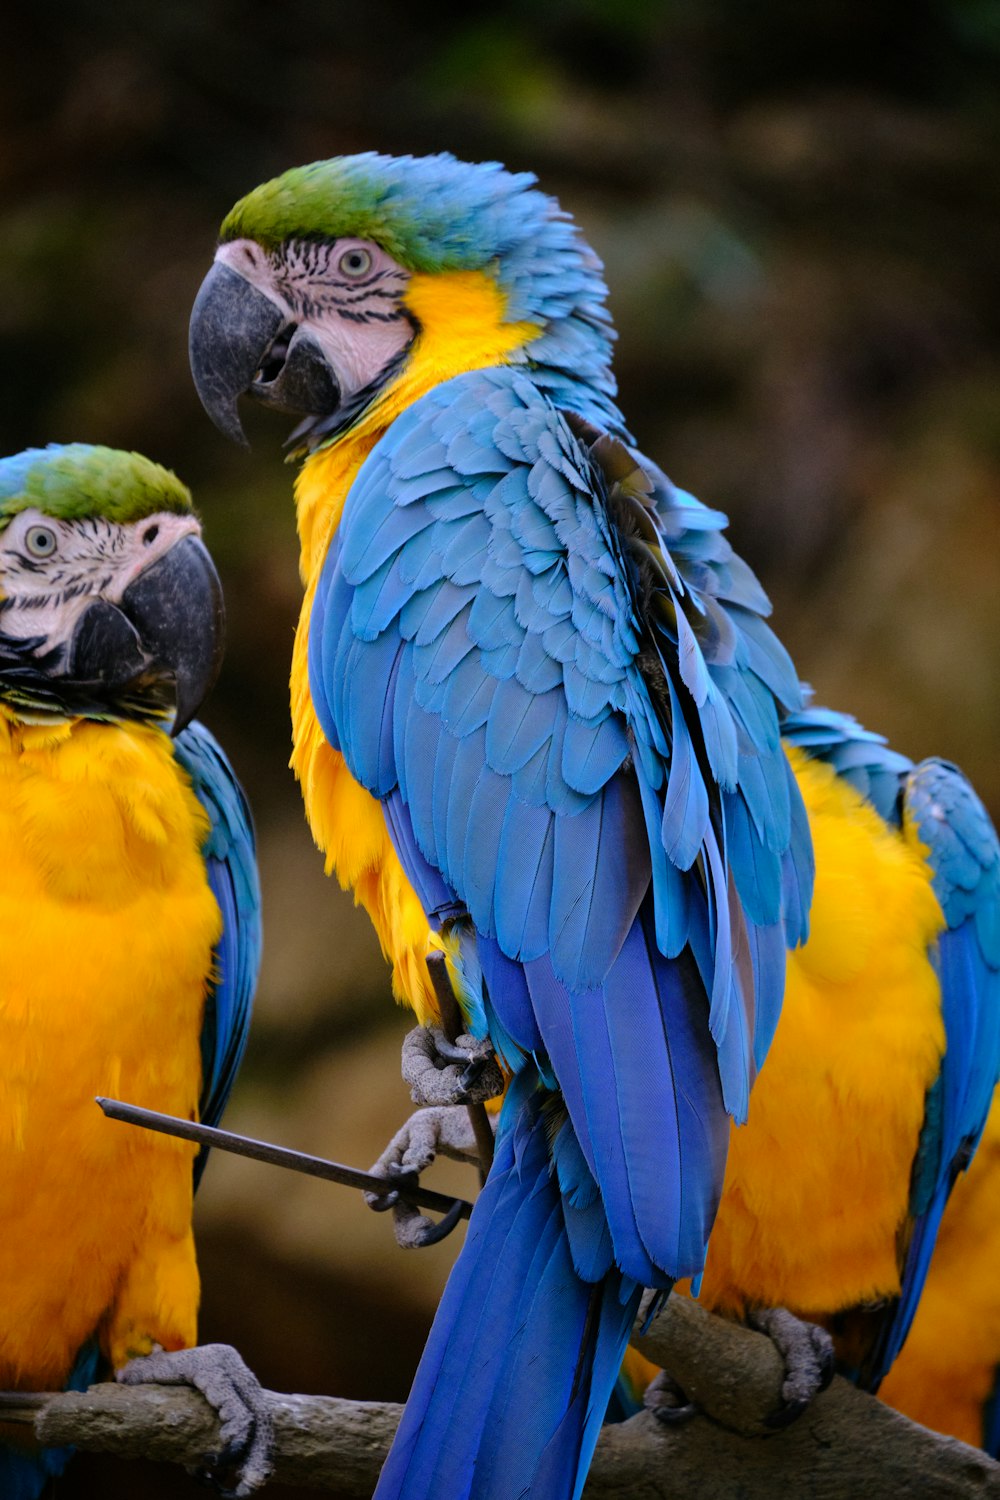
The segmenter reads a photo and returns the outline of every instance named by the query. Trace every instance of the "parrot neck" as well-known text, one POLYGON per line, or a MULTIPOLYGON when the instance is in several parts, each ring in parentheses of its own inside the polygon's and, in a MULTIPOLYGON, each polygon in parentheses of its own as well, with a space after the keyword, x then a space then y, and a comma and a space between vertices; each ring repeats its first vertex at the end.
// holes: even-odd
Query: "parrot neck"
POLYGON ((299 474, 295 494, 300 545, 300 575, 307 588, 318 572, 341 516, 345 497, 364 459, 398 416, 427 392, 461 373, 525 360, 525 349, 542 331, 537 322, 506 322, 506 297, 497 282, 484 272, 461 271, 442 274, 413 274, 404 301, 418 328, 404 366, 355 425, 307 458, 299 474))

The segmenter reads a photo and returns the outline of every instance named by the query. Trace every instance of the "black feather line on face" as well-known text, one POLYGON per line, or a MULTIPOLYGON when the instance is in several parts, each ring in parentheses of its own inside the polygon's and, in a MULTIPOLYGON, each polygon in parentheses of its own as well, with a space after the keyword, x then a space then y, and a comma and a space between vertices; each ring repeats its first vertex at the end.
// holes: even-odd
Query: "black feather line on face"
POLYGON ((393 380, 406 363, 412 341, 388 363, 373 381, 355 393, 334 412, 324 416, 309 417, 295 428, 284 445, 293 457, 305 455, 332 439, 342 436, 363 416, 381 391, 393 380))
POLYGON ((49 646, 47 636, 16 638, 0 632, 0 699, 17 715, 51 719, 84 718, 99 720, 132 720, 149 723, 164 721, 172 712, 174 705, 174 685, 158 673, 144 673, 115 690, 99 679, 79 680, 62 675, 67 655, 66 645, 49 646))

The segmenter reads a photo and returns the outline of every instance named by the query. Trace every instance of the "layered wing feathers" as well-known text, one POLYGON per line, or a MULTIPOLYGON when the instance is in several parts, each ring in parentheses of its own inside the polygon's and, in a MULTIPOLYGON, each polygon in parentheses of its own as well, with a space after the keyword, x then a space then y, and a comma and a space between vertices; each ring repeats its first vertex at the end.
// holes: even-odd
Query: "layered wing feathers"
MULTIPOLYGON (((249 807, 231 765, 213 736, 197 721, 181 732, 174 741, 175 755, 190 778, 195 793, 210 818, 210 830, 203 850, 209 883, 222 912, 223 930, 214 955, 214 970, 206 1002, 202 1033, 203 1074, 199 1116, 204 1123, 215 1124, 221 1117, 246 1045, 261 955, 261 914, 254 831, 249 807)), ((196 1166, 199 1176, 206 1157, 203 1151, 196 1166)))
MULTIPOLYGON (((682 1088, 689 1057, 676 1071, 670 1048, 693 1046, 695 1112, 724 1119, 719 1083, 727 1110, 743 1118, 751 1082, 773 1030, 782 997, 785 907, 794 910, 793 942, 803 935, 811 882, 811 848, 778 734, 778 703, 798 703, 798 679, 760 614, 768 606, 756 582, 719 533, 723 522, 617 442, 556 410, 527 378, 510 369, 464 375, 431 392, 396 421, 359 471, 319 583, 310 628, 310 685, 323 727, 356 778, 387 805, 394 842, 419 891, 441 882, 436 898, 467 908, 488 952, 530 976, 495 998, 503 1033, 525 1055, 542 1044, 541 1068, 554 1067, 600 1191, 622 1209, 616 1249, 631 1235, 638 1260, 673 1263, 655 1237, 644 1177, 664 1141, 689 1152, 688 1176, 719 1176, 718 1127, 683 1118, 674 1101, 656 1098, 644 1125, 638 1118, 662 1060, 667 1090, 682 1088), (599 1161, 588 1120, 607 1090, 617 1112, 615 1161, 599 1161), (647 984, 640 996, 617 978, 638 943, 647 984), (683 1043, 676 1013, 685 1006, 695 1035, 683 1043), (688 947, 682 981, 674 963, 688 947)), ((688 1215, 702 1244, 707 1208, 688 1215)))

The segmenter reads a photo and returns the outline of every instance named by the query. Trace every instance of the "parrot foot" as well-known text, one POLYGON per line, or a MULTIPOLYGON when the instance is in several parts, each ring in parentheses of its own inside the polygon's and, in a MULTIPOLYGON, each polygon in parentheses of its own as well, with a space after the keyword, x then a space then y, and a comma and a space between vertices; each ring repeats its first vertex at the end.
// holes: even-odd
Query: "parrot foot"
POLYGON ((643 1407, 665 1425, 674 1425, 688 1420, 697 1413, 698 1409, 687 1397, 675 1380, 665 1370, 661 1370, 646 1388, 643 1397, 643 1407))
MULTIPOLYGON (((479 1165, 479 1152, 467 1110, 461 1106, 437 1106, 421 1109, 414 1113, 392 1139, 370 1171, 387 1179, 406 1178, 411 1184, 439 1155, 474 1165, 479 1165)), ((440 1241, 454 1228, 460 1215, 460 1204, 437 1222, 429 1219, 394 1191, 382 1197, 366 1192, 366 1203, 377 1212, 392 1208, 394 1232, 397 1242, 402 1248, 422 1248, 440 1241)))
POLYGON ((426 1106, 447 1106, 470 1103, 480 1103, 503 1093, 504 1079, 489 1041, 478 1040, 464 1032, 452 1043, 439 1027, 416 1027, 407 1034, 402 1046, 402 1077, 410 1087, 413 1103, 426 1106))
POLYGON ((226 1344, 212 1344, 176 1351, 158 1351, 132 1360, 115 1374, 118 1382, 128 1385, 153 1384, 185 1384, 196 1388, 215 1411, 220 1423, 221 1450, 207 1455, 195 1475, 226 1497, 246 1497, 257 1491, 270 1477, 273 1440, 273 1425, 267 1398, 259 1382, 235 1349, 226 1344))
POLYGON ((812 1323, 799 1319, 782 1307, 750 1310, 746 1320, 748 1325, 769 1337, 785 1362, 786 1376, 782 1386, 782 1405, 766 1419, 768 1426, 779 1428, 792 1424, 833 1379, 835 1355, 832 1340, 825 1330, 812 1323))

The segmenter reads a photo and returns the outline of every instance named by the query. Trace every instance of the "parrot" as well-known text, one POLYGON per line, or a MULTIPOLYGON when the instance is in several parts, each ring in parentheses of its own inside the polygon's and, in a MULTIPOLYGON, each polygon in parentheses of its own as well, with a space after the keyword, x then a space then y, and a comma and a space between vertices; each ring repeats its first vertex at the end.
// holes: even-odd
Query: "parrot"
MULTIPOLYGON (((404 1073, 419 1104, 457 1104, 505 1088, 494 1153, 376 1490, 378 1500, 577 1498, 645 1287, 662 1297, 688 1277, 778 1336, 777 1303, 845 1311, 883 1297, 901 1308, 850 1354, 876 1378, 917 1293, 942 1194, 980 1131, 978 1080, 996 1072, 997 1029, 963 981, 996 985, 995 916, 981 919, 985 957, 967 950, 996 849, 975 817, 953 904, 961 938, 947 966, 938 967, 950 929, 920 837, 946 842, 973 794, 959 774, 931 763, 908 782, 900 827, 886 822, 851 782, 851 735, 782 736, 808 703, 792 659, 770 626, 767 594, 725 537, 726 517, 680 488, 635 447, 617 403, 602 265, 569 215, 527 174, 439 155, 392 157, 366 152, 293 168, 248 193, 228 214, 192 312, 189 345, 195 388, 222 433, 242 442, 241 396, 290 415, 303 602, 291 661, 292 762, 325 864, 368 912, 419 1030, 404 1045, 404 1073), (440 953, 466 1030, 448 1037, 427 963, 440 953), (771 1061, 784 1003, 802 1018, 783 1069, 771 1061), (763 1248, 746 1283, 733 1284, 729 1270, 757 1236, 763 1248), (782 1081, 757 1130, 744 1123, 772 1074, 782 1081), (770 1162, 775 1130, 789 1144, 790 1178, 778 1181, 770 1162), (727 1206, 724 1185, 735 1141, 743 1145, 739 1182, 727 1206), (867 1206, 853 1226, 840 1223, 852 1192, 867 1206), (711 1263, 725 1206, 733 1229, 711 1263), (911 1204, 911 1175, 919 1155, 922 1188, 911 1204)), ((812 1337, 816 1389, 827 1360, 812 1337)), ((402 1147, 399 1169, 429 1161, 402 1147)))
MULTIPOLYGON (((934 758, 917 765, 846 714, 809 705, 783 718, 782 733, 787 752, 824 764, 835 775, 834 794, 856 796, 922 858, 946 922, 930 955, 939 977, 948 1047, 927 1099, 895 1243, 884 1237, 882 1249, 896 1253, 898 1281, 888 1261, 866 1294, 854 1270, 855 1290, 830 1297, 830 1268, 836 1254, 874 1269, 866 1213, 835 1222, 818 1202, 805 1201, 796 1162, 802 1143, 780 1120, 795 1104, 795 1083, 822 1017, 808 1007, 819 952, 813 939, 790 955, 786 995, 768 1063, 751 1099, 747 1124, 732 1133, 723 1191, 699 1289, 699 1301, 712 1311, 738 1314, 763 1296, 830 1330, 841 1372, 917 1420, 989 1449, 996 1422, 994 1381, 1000 1364, 1000 1295, 995 1286, 990 1188, 1000 1159, 1000 1109, 993 1106, 1000 1013, 1000 849, 987 812, 959 770, 934 758), (814 1215, 804 1244, 794 1234, 802 1213, 814 1215), (832 1237, 824 1259, 816 1234, 822 1226, 832 1237), (963 1276, 963 1297, 954 1297, 957 1276, 963 1276), (759 1171, 766 1151, 770 1181, 759 1171)), ((620 1420, 646 1405, 676 1420, 678 1392, 635 1350, 628 1350, 612 1414, 620 1420)), ((836 1097, 851 1073, 832 1069, 824 1081, 806 1073, 805 1085, 829 1090, 826 1149, 831 1167, 851 1182, 851 1167, 835 1153, 856 1149, 856 1139, 837 1122, 854 1102, 836 1097)), ((850 876, 824 848, 828 823, 820 814, 813 817, 817 867, 814 917, 832 896, 846 910, 845 892, 827 883, 850 876)), ((861 1017, 852 1044, 888 1056, 878 1030, 911 1021, 905 1008, 896 1015, 884 1003, 872 1020, 861 1017)), ((879 1180, 869 1166, 861 1180, 867 1210, 879 1180)))
MULTIPOLYGON (((95 1095, 108 1095, 209 1123, 220 1118, 245 1046, 261 948, 260 900, 251 812, 230 763, 210 732, 193 717, 220 670, 223 619, 221 587, 187 490, 172 473, 136 453, 74 442, 30 449, 0 460, 0 818, 4 853, 0 998, 0 1216, 0 1388, 24 1391, 82 1390, 107 1372, 143 1380, 144 1355, 169 1361, 195 1344, 199 1285, 191 1223, 193 1190, 205 1162, 188 1142, 121 1127, 98 1111, 95 1095)), ((6 1500, 34 1500, 72 1451, 20 1444, 10 1426, 0 1429, 0 1491, 6 1500)))

